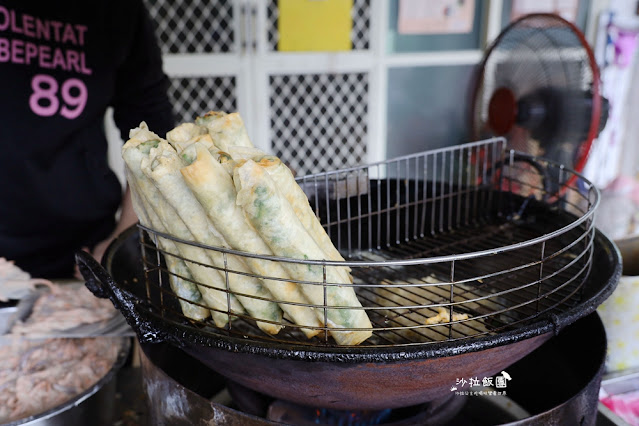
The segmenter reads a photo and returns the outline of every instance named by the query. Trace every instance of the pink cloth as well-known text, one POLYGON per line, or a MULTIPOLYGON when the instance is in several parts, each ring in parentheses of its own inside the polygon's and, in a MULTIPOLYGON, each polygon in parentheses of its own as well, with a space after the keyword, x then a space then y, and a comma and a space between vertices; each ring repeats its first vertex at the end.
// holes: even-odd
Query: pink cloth
POLYGON ((600 400, 603 404, 620 417, 633 426, 639 426, 639 391, 630 392, 618 395, 609 395, 601 398, 600 400))

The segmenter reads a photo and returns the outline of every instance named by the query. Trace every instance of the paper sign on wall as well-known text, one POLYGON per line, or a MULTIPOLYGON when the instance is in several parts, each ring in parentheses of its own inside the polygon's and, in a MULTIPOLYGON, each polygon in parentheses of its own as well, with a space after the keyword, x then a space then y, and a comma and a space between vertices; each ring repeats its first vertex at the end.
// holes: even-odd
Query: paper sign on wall
POLYGON ((475 0, 400 0, 398 10, 398 33, 403 34, 439 34, 468 33, 472 31, 474 15, 475 15, 475 0))
POLYGON ((278 27, 279 35, 278 50, 283 51, 339 51, 352 49, 351 32, 353 24, 351 14, 353 0, 278 0, 279 15, 278 20, 278 27))

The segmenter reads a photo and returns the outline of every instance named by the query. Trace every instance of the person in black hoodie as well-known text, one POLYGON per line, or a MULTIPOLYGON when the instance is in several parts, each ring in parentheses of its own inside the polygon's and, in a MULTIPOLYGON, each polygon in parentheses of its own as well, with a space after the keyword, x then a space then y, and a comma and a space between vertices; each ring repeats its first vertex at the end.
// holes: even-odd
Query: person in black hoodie
POLYGON ((10 260, 33 276, 47 278, 71 278, 75 271, 74 252, 86 248, 99 260, 109 242, 123 230, 137 221, 128 195, 109 166, 104 121, 106 109, 113 106, 113 117, 123 139, 128 140, 128 131, 144 121, 158 134, 164 134, 175 125, 172 106, 167 95, 168 79, 163 71, 161 53, 154 35, 153 25, 141 0, 67 0, 58 2, 39 0, 0 0, 0 256, 10 260))

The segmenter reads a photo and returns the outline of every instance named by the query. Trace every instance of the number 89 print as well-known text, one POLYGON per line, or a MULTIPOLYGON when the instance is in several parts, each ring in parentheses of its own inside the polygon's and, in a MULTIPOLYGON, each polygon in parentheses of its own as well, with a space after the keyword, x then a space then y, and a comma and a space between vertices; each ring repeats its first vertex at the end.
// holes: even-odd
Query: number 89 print
POLYGON ((32 93, 29 99, 29 106, 34 113, 40 116, 49 117, 58 113, 62 116, 68 119, 75 119, 82 113, 87 102, 88 96, 88 91, 84 82, 76 78, 71 78, 64 81, 61 86, 55 78, 49 75, 39 74, 34 76, 31 82, 32 93), (63 105, 59 106, 61 102, 59 98, 61 98, 63 105))

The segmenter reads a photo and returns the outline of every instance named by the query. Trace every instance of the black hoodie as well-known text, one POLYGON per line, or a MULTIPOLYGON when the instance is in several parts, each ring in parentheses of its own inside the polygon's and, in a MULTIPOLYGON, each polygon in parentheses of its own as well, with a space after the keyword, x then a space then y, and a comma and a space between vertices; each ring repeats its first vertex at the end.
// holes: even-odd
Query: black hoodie
POLYGON ((164 134, 174 126, 172 107, 167 96, 168 79, 162 70, 161 53, 154 37, 153 25, 140 0, 0 1, 0 256, 11 260, 34 276, 52 278, 72 276, 74 264, 73 252, 84 246, 91 247, 108 236, 115 224, 114 218, 121 200, 122 189, 116 176, 108 166, 104 119, 106 107, 113 106, 115 122, 126 141, 129 130, 144 121, 158 134, 164 134))

